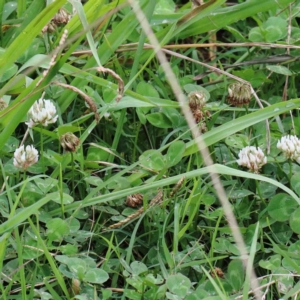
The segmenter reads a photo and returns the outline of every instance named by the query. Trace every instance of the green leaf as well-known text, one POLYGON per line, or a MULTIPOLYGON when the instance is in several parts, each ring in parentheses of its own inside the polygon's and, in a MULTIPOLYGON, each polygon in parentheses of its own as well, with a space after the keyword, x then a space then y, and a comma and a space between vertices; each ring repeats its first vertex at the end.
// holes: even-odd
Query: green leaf
POLYGON ((160 128, 172 128, 172 123, 169 118, 167 118, 165 114, 158 112, 154 113, 153 113, 146 115, 146 119, 154 126, 160 128))
POLYGON ((286 76, 290 76, 294 74, 287 68, 288 67, 277 65, 267 65, 266 68, 271 71, 275 73, 280 74, 286 76))
POLYGON ((81 280, 83 279, 84 275, 88 269, 88 267, 85 261, 82 259, 76 257, 72 257, 68 259, 67 264, 70 271, 70 272, 74 274, 81 280))
POLYGON ((107 146, 103 144, 99 144, 99 146, 100 147, 96 147, 98 144, 94 144, 96 145, 91 145, 88 149, 88 151, 86 159, 86 166, 90 168, 94 168, 98 169, 99 167, 99 163, 97 162, 105 161, 109 158, 110 150, 104 146, 107 146))
POLYGON ((228 270, 228 275, 229 281, 234 290, 235 291, 239 291, 243 285, 245 274, 242 262, 241 260, 233 260, 229 263, 228 270))
POLYGON ((130 266, 132 270, 132 274, 135 275, 139 275, 148 271, 148 270, 147 266, 143 263, 138 261, 135 261, 131 263, 130 266))
POLYGON ((136 92, 144 96, 148 97, 152 97, 159 98, 159 95, 157 91, 152 84, 148 83, 144 81, 140 81, 136 88, 136 92))
POLYGON ((260 260, 259 262, 259 266, 265 269, 270 270, 274 273, 274 269, 278 268, 281 264, 281 255, 277 254, 275 255, 270 256, 265 260, 260 260))
POLYGON ((6 20, 12 12, 16 10, 17 6, 17 2, 11 2, 13 1, 6 3, 5 3, 2 14, 2 22, 6 21, 6 20))
POLYGON ((293 234, 293 233, 291 229, 286 223, 280 222, 276 222, 271 225, 271 231, 272 229, 274 239, 280 244, 284 244, 288 243, 293 234))
POLYGON ((147 150, 139 157, 139 161, 142 166, 149 169, 156 171, 160 171, 161 170, 165 167, 165 163, 163 155, 158 151, 156 150, 147 150))
POLYGON ((7 68, 4 72, 0 78, 0 83, 6 82, 8 80, 12 77, 17 73, 18 69, 17 65, 13 64, 8 67, 7 68))
POLYGON ((249 33, 249 40, 253 42, 259 42, 264 41, 263 31, 262 29, 258 27, 255 27, 251 29, 249 33))
POLYGON ((58 127, 57 132, 58 130, 58 135, 61 136, 68 132, 73 132, 71 133, 77 132, 83 129, 77 126, 67 125, 62 125, 58 127))
POLYGON ((274 220, 281 222, 288 220, 290 218, 292 211, 293 213, 298 205, 297 203, 290 195, 282 193, 279 193, 273 197, 267 207, 268 213, 274 220))
POLYGON ((270 17, 262 26, 266 32, 265 37, 265 41, 268 42, 274 42, 278 40, 282 39, 286 37, 287 33, 288 24, 286 20, 280 17, 270 17))
POLYGON ((55 192, 50 194, 51 196, 51 200, 52 200, 57 203, 61 204, 61 203, 65 205, 72 203, 74 201, 73 197, 65 193, 62 194, 62 198, 61 200, 61 196, 60 192, 55 192))
POLYGON ((293 189, 298 195, 299 197, 300 195, 300 173, 297 172, 297 173, 292 176, 291 179, 291 185, 293 189))
POLYGON ((124 296, 129 299, 134 300, 140 300, 142 299, 142 295, 134 290, 130 289, 125 289, 124 292, 124 296))
POLYGON ((190 279, 180 273, 177 273, 179 274, 169 276, 166 281, 166 284, 170 292, 180 297, 185 297, 188 293, 192 285, 190 279))
POLYGON ((295 233, 300 234, 300 208, 297 208, 292 214, 290 218, 290 219, 289 223, 291 228, 295 233))
POLYGON ((172 128, 176 128, 181 126, 185 126, 186 124, 186 122, 182 115, 178 110, 179 109, 171 108, 162 108, 161 111, 171 122, 172 124, 172 128))
POLYGON ((231 135, 226 138, 225 141, 226 145, 233 148, 241 149, 249 145, 249 139, 246 135, 240 134, 234 134, 236 135, 231 135))
POLYGON ((102 288, 101 290, 102 294, 102 298, 103 300, 107 300, 111 299, 112 295, 112 291, 108 289, 104 289, 102 288))
POLYGON ((156 5, 155 8, 155 14, 168 14, 174 12, 175 8, 175 4, 173 0, 159 0, 156 5))
POLYGON ((176 165, 177 164, 181 161, 185 150, 185 143, 182 141, 174 141, 168 149, 167 153, 165 156, 166 166, 169 168, 176 165))
POLYGON ((280 294, 285 294, 289 291, 290 291, 294 284, 294 277, 292 276, 288 276, 290 275, 290 271, 282 267, 280 267, 274 270, 274 274, 281 274, 276 278, 277 284, 277 288, 280 294))
POLYGON ((82 280, 90 283, 101 284, 105 282, 109 279, 108 273, 101 269, 97 269, 96 268, 92 269, 89 269, 85 274, 82 280))
POLYGON ((50 220, 49 220, 46 225, 48 229, 47 228, 47 233, 46 233, 50 241, 62 241, 65 236, 70 232, 70 227, 68 223, 68 222, 59 218, 55 218, 50 220))

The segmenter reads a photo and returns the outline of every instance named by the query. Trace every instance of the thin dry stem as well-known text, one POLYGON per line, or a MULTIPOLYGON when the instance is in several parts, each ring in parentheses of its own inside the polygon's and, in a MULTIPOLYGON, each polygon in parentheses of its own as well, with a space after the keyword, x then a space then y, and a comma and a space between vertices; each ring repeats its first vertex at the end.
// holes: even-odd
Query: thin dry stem
POLYGON ((58 47, 53 51, 52 55, 48 69, 44 70, 44 71, 41 78, 36 85, 38 87, 47 75, 52 67, 55 65, 57 56, 58 56, 58 53, 64 48, 65 44, 68 34, 68 30, 64 30, 64 32, 61 37, 58 47))
POLYGON ((105 288, 114 292, 116 292, 122 293, 126 290, 125 289, 117 288, 107 287, 109 288, 105 288))
MULTIPOLYGON (((9 294, 14 294, 21 291, 22 289, 23 288, 18 288, 9 292, 11 293, 9 294)), ((46 284, 43 282, 41 282, 36 284, 35 283, 34 287, 38 287, 43 286, 46 284)), ((57 281, 56 277, 55 279, 47 280, 47 283, 51 283, 57 281)), ((25 286, 27 287, 25 288, 29 289, 33 286, 31 284, 29 284, 25 286)), ((16 283, 18 282, 13 282, 16 283)), ((3 273, 2 274, 3 276, 3 273)))
MULTIPOLYGON (((175 75, 170 67, 167 59, 160 46, 158 41, 155 36, 148 21, 143 12, 140 8, 138 2, 133 0, 128 0, 143 30, 147 36, 154 49, 171 87, 175 96, 177 99, 182 109, 184 115, 194 137, 196 143, 206 165, 210 167, 210 175, 218 197, 223 205, 224 213, 227 219, 233 235, 235 242, 239 250, 245 268, 247 267, 248 261, 248 255, 246 247, 238 225, 223 187, 213 163, 209 152, 205 144, 194 120, 191 112, 187 104, 186 98, 181 88, 175 75)), ((255 290, 259 287, 259 284, 255 273, 252 267, 251 274, 251 286, 255 293, 255 297, 260 300, 262 295, 259 290, 255 290)))
MULTIPOLYGON (((274 280, 270 282, 259 287, 259 290, 261 290, 265 288, 267 288, 268 291, 269 286, 274 285, 272 284, 276 283, 276 280, 274 280)), ((243 295, 239 296, 234 299, 242 299, 243 297, 243 295)), ((251 291, 247 294, 249 295, 254 293, 255 292, 251 291)), ((264 298, 264 294, 261 299, 263 300, 264 298)))
MULTIPOLYGON (((168 45, 162 46, 162 49, 179 49, 196 48, 219 47, 259 47, 269 48, 286 49, 300 49, 300 46, 294 45, 281 44, 265 43, 205 43, 201 44, 195 43, 197 44, 194 43, 190 44, 180 44, 168 45)), ((129 43, 120 46, 120 49, 117 49, 116 52, 131 51, 133 51, 137 49, 137 47, 138 43, 129 43)), ((77 51, 71 54, 77 55, 82 54, 91 54, 93 53, 89 50, 85 50, 81 51, 77 51)), ((151 50, 153 48, 149 45, 146 45, 142 48, 145 49, 151 50)))
MULTIPOLYGON (((292 29, 292 4, 289 4, 289 14, 288 31, 287 40, 287 44, 290 44, 290 40, 292 29)), ((283 101, 286 101, 288 97, 288 90, 289 76, 286 76, 284 88, 283 93, 283 101)), ((291 117, 292 122, 292 126, 294 133, 296 133, 295 130, 294 121, 292 111, 289 112, 291 117)), ((286 52, 289 56, 290 54, 290 50, 291 49, 287 48, 286 52)))
MULTIPOLYGON (((109 226, 110 230, 111 229, 119 228, 128 223, 132 220, 140 216, 144 211, 144 207, 142 207, 134 213, 130 215, 126 218, 123 220, 119 221, 119 222, 109 226)), ((161 191, 159 191, 157 195, 152 199, 149 205, 148 209, 152 207, 157 204, 161 203, 163 196, 163 192, 161 191)))
MULTIPOLYGON (((108 68, 105 68, 101 66, 94 69, 101 73, 107 73, 117 80, 118 84, 118 94, 116 98, 116 102, 119 102, 123 96, 124 94, 124 82, 120 76, 112 70, 108 68)), ((95 68, 92 68, 91 69, 87 69, 90 70, 95 68)))
POLYGON ((63 87, 73 91, 74 92, 75 92, 82 96, 83 98, 90 108, 94 113, 96 122, 99 123, 100 119, 99 113, 98 113, 96 104, 95 103, 91 97, 90 97, 86 94, 76 87, 68 84, 66 84, 59 82, 52 82, 52 84, 55 84, 63 87))

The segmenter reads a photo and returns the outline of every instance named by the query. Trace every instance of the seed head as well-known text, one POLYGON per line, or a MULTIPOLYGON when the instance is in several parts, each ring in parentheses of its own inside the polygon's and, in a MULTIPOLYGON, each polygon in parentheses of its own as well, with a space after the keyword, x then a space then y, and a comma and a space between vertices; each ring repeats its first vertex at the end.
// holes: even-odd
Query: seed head
POLYGON ((262 166, 266 164, 267 162, 267 158, 264 154, 260 147, 258 147, 248 146, 239 151, 239 155, 238 153, 239 158, 236 162, 241 166, 247 167, 251 172, 258 173, 262 166))
POLYGON ((14 155, 14 166, 22 170, 27 170, 28 168, 29 167, 34 164, 38 161, 38 151, 31 145, 32 146, 27 145, 25 149, 23 144, 22 146, 21 146, 15 150, 14 155))
POLYGON ((26 123, 30 129, 31 128, 36 125, 40 124, 44 126, 48 126, 49 124, 54 123, 56 122, 58 117, 55 106, 54 105, 50 100, 38 99, 40 100, 36 101, 30 109, 28 113, 29 118, 29 122, 26 122, 26 123))

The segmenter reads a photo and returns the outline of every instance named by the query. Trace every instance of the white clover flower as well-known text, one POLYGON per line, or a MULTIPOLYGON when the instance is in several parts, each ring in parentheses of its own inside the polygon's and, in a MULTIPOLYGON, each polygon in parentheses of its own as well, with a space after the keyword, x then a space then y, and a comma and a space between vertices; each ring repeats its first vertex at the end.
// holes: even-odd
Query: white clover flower
POLYGON ((28 113, 29 117, 29 122, 26 122, 26 123, 30 129, 31 128, 36 125, 40 124, 44 126, 48 126, 49 124, 54 123, 56 122, 58 117, 55 106, 54 105, 50 100, 38 99, 40 100, 36 101, 30 109, 28 113))
POLYGON ((25 170, 29 167, 34 164, 38 161, 38 151, 31 145, 32 146, 27 145, 25 149, 23 144, 22 146, 21 146, 15 150, 14 155, 14 163, 13 161, 14 166, 20 169, 25 170))
POLYGON ((300 140, 294 135, 286 135, 288 136, 284 136, 278 141, 277 146, 277 148, 283 152, 287 158, 289 158, 292 160, 296 160, 299 164, 300 162, 300 140))
POLYGON ((105 112, 107 113, 104 113, 103 117, 108 121, 109 121, 113 120, 111 118, 111 114, 109 112, 105 112))
POLYGON ((239 151, 239 155, 238 153, 239 158, 236 162, 241 166, 247 167, 249 170, 255 173, 259 173, 260 168, 267 163, 267 158, 264 154, 260 147, 257 148, 253 146, 248 146, 239 151))

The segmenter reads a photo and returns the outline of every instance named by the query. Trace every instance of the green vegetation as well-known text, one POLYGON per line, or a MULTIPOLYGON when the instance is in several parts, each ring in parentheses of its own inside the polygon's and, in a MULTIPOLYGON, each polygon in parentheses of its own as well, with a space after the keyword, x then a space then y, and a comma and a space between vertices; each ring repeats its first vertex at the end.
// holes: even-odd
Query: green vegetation
POLYGON ((0 205, 0 299, 134 299, 212 300, 227 299, 300 299, 300 145, 299 90, 300 55, 299 0, 230 1, 120 0, 68 0, 27 0, 9 1, 1 0, 0 5, 0 146, 1 150, 0 205))

